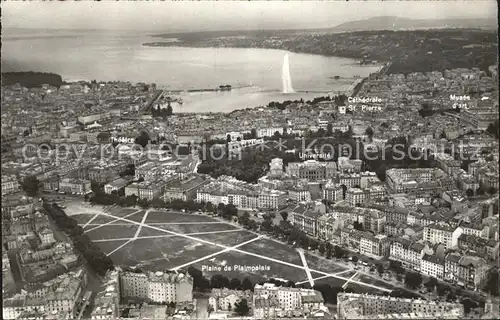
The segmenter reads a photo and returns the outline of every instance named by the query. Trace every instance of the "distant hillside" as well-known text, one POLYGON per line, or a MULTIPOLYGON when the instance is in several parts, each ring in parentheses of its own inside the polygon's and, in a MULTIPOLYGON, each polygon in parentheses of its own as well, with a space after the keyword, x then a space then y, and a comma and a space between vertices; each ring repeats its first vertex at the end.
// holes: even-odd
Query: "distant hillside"
POLYGON ((2 82, 1 85, 6 86, 13 85, 18 83, 22 86, 29 88, 36 87, 40 87, 44 84, 48 84, 53 86, 60 87, 63 83, 61 75, 51 73, 35 72, 30 71, 28 72, 3 72, 1 75, 2 82))
POLYGON ((153 37, 164 38, 177 38, 182 41, 191 42, 212 38, 225 37, 242 37, 259 38, 312 32, 317 33, 332 33, 360 31, 389 30, 400 30, 433 29, 452 29, 456 28, 471 29, 481 29, 498 30, 497 20, 483 19, 447 19, 439 20, 402 18, 393 16, 382 16, 361 20, 348 22, 329 28, 300 29, 262 30, 236 30, 214 31, 176 32, 152 35, 153 37))
POLYGON ((406 30, 423 29, 446 28, 474 28, 497 29, 497 20, 479 19, 445 19, 441 20, 417 19, 401 18, 393 16, 385 16, 381 17, 376 17, 362 20, 347 22, 328 29, 335 32, 346 32, 372 30, 406 30))

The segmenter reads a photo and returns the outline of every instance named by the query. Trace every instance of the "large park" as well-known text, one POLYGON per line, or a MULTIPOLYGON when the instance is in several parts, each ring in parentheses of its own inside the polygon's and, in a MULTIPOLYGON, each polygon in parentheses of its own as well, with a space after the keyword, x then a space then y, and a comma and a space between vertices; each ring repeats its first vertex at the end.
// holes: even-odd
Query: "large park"
POLYGON ((82 203, 73 203, 65 210, 83 229, 85 234, 118 266, 139 268, 143 270, 186 270, 191 266, 203 271, 204 276, 210 277, 216 274, 221 274, 229 278, 248 278, 255 282, 272 278, 301 284, 305 283, 314 284, 326 283, 339 288, 348 284, 351 289, 357 292, 390 292, 394 287, 388 283, 372 277, 368 273, 358 271, 344 263, 335 262, 309 252, 299 251, 294 247, 258 233, 245 229, 238 225, 200 212, 188 213, 176 212, 164 209, 153 209, 110 207, 104 207, 82 203))

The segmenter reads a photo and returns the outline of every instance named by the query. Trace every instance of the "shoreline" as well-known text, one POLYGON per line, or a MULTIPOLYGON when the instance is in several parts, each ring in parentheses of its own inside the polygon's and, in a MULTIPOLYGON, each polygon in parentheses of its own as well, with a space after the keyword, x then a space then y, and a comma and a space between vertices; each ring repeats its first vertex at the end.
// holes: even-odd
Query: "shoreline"
MULTIPOLYGON (((274 50, 287 52, 297 54, 309 55, 318 56, 329 58, 336 58, 349 59, 359 61, 360 57, 347 56, 337 55, 328 55, 316 53, 294 51, 283 48, 273 48, 245 46, 198 46, 194 44, 189 44, 180 40, 181 41, 175 42, 146 42, 141 44, 141 46, 157 48, 163 47, 178 48, 208 49, 251 49, 270 50, 274 50)), ((341 66, 352 66, 369 67, 374 65, 362 65, 354 63, 350 64, 345 64, 341 66)), ((385 64, 390 61, 380 61, 375 66, 379 64, 385 64)))

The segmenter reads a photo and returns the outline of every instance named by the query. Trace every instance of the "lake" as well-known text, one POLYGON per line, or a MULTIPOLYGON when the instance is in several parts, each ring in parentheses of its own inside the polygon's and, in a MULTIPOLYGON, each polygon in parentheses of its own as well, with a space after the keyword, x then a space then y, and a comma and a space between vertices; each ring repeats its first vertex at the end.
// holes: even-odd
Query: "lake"
POLYGON ((315 97, 347 90, 354 81, 353 76, 364 77, 380 68, 376 66, 358 66, 353 59, 303 54, 289 53, 290 69, 293 86, 296 92, 291 94, 281 94, 281 71, 285 51, 262 49, 218 48, 150 47, 141 45, 146 42, 156 41, 150 35, 141 33, 101 33, 85 31, 12 31, 4 30, 2 37, 2 71, 40 71, 60 74, 65 81, 78 80, 118 80, 122 81, 156 83, 159 87, 174 90, 209 89, 228 84, 236 88, 230 92, 181 93, 184 104, 174 112, 226 112, 238 109, 265 105, 270 101, 280 101, 304 98, 306 100, 315 97), (335 80, 335 76, 341 77, 335 80))

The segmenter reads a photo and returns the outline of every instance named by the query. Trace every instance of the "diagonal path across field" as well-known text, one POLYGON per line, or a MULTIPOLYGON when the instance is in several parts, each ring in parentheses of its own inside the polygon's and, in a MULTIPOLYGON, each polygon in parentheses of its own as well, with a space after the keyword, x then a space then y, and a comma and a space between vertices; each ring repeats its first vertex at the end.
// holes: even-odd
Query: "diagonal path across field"
MULTIPOLYGON (((303 270, 307 269, 303 266, 297 265, 289 262, 269 257, 235 248, 233 248, 220 244, 211 241, 205 240, 188 235, 160 228, 140 222, 135 221, 128 219, 125 217, 119 217, 106 213, 102 213, 103 216, 107 216, 112 218, 116 218, 116 221, 120 220, 155 230, 174 235, 194 241, 207 244, 243 254, 253 256, 265 260, 281 264, 303 270)), ((392 290, 384 288, 374 285, 343 277, 338 275, 332 274, 327 273, 322 271, 310 269, 310 271, 326 276, 325 278, 331 277, 368 287, 387 292, 391 292, 392 290)))
POLYGON ((311 271, 308 266, 307 260, 306 260, 303 249, 297 249, 297 251, 298 251, 307 275, 309 283, 310 283, 311 287, 314 287, 314 279, 312 278, 311 271))
MULTIPOLYGON (((335 275, 339 275, 345 273, 353 271, 355 269, 349 269, 345 270, 335 273, 335 275)), ((322 277, 313 278, 313 281, 315 281, 327 278, 330 276, 320 276, 322 277)), ((301 281, 296 283, 296 285, 305 283, 310 282, 309 277, 307 280, 301 281)))
POLYGON ((84 228, 90 225, 92 221, 96 219, 101 214, 95 214, 89 221, 82 226, 82 228, 84 228))
POLYGON ((171 269, 171 270, 176 271, 187 266, 191 265, 216 256, 233 250, 262 238, 262 236, 259 236, 254 238, 234 246, 206 256, 187 263, 177 267, 171 269))
POLYGON ((151 210, 147 210, 144 215, 140 224, 134 236, 134 239, 137 239, 142 229, 142 228, 145 224, 145 222, 150 211, 151 210))
POLYGON ((133 238, 131 239, 130 239, 109 253, 105 255, 109 256, 116 252, 134 240, 134 238, 133 238))
POLYGON ((358 274, 357 272, 349 278, 344 284, 344 285, 341 287, 345 290, 350 282, 353 282, 353 280, 358 274))
MULTIPOLYGON (((203 232, 189 233, 186 235, 197 235, 216 234, 234 232, 244 230, 242 229, 235 229, 231 230, 211 231, 203 232)), ((165 238, 176 237, 176 235, 173 235, 168 234, 164 235, 143 236, 135 238, 138 240, 143 239, 161 238, 165 238)), ((134 237, 130 238, 124 238, 102 239, 94 240, 92 241, 98 243, 101 242, 123 241, 134 239, 134 237)))
MULTIPOLYGON (((93 231, 100 228, 111 224, 119 220, 120 219, 115 219, 115 220, 104 223, 99 225, 95 227, 84 231, 84 233, 89 233, 87 232, 93 231)), ((118 217, 111 215, 108 214, 103 212, 103 213, 100 214, 100 216, 106 216, 115 218, 119 218, 118 217)), ((128 217, 136 214, 142 210, 138 210, 138 211, 131 213, 125 216, 124 218, 128 218, 128 217)))

